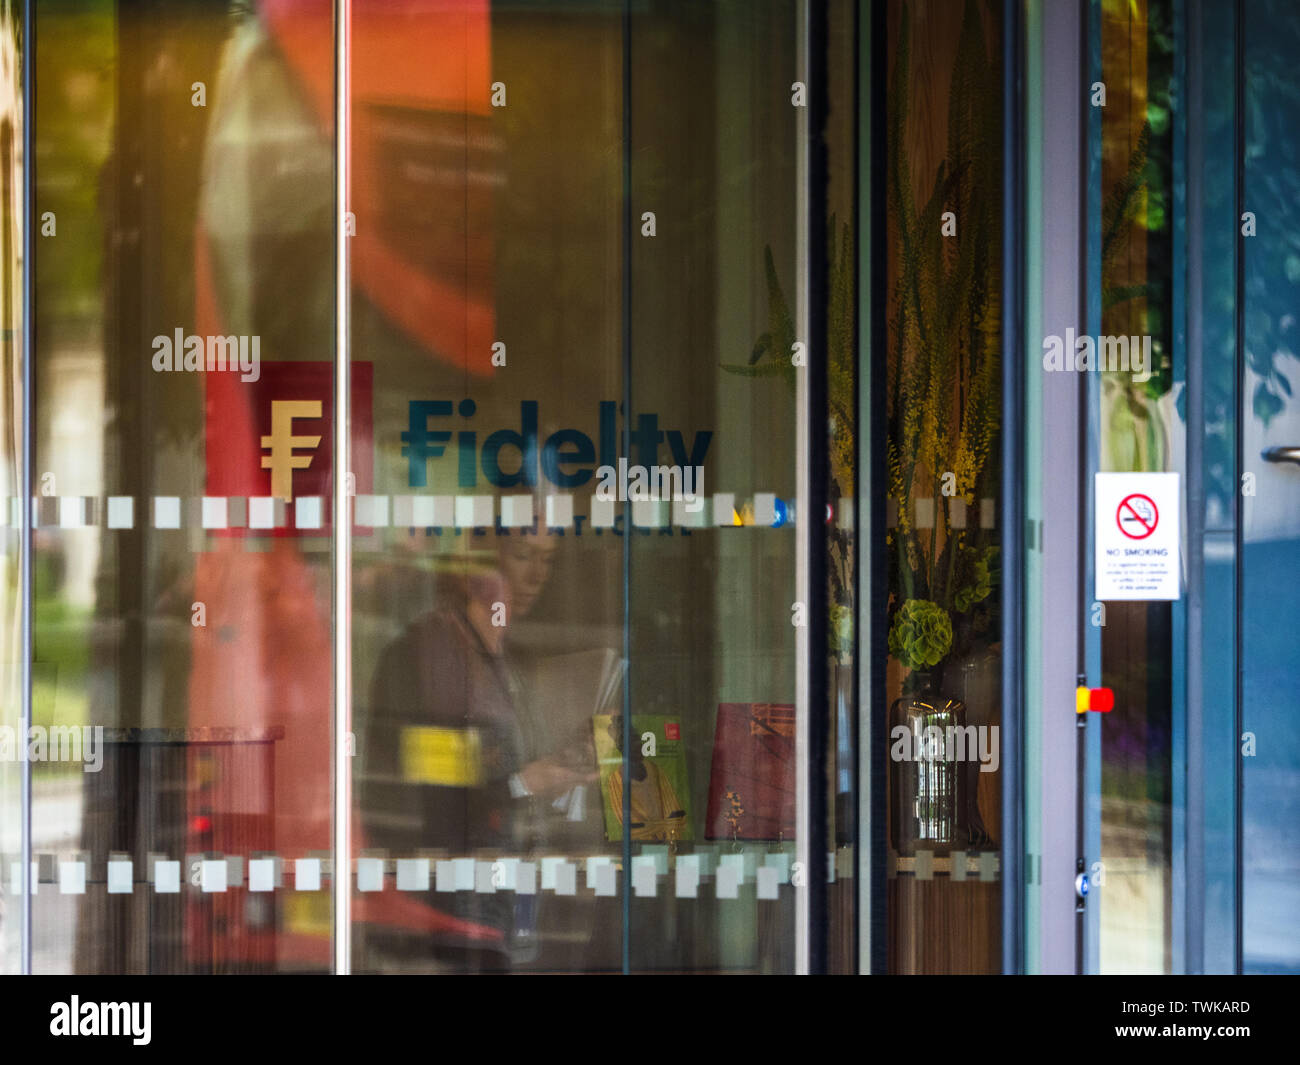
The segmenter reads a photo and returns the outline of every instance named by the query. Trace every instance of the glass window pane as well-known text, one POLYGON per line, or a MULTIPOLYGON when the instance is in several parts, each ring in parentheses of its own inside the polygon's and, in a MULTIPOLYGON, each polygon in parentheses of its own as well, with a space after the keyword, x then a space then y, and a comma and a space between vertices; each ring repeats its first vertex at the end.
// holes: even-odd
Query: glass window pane
POLYGON ((37 493, 33 665, 35 722, 49 731, 47 758, 32 765, 39 889, 33 902, 36 972, 232 972, 327 969, 330 960, 329 879, 310 875, 330 844, 330 664, 329 497, 333 287, 333 155, 325 102, 333 89, 329 6, 205 4, 42 3, 35 31, 39 100, 35 114, 37 493))
MULTIPOLYGON (((16 506, 22 495, 22 464, 26 456, 22 438, 23 400, 22 372, 23 304, 22 200, 23 192, 22 138, 24 106, 21 21, 7 9, 0 11, 0 383, 0 505, 5 509, 0 518, 0 733, 16 738, 22 729, 22 642, 21 537, 16 506)), ((20 863, 22 823, 22 765, 15 757, 0 758, 0 889, 9 897, 15 887, 10 878, 13 863, 20 863)), ((21 903, 0 908, 0 973, 21 972, 21 903)))
POLYGON ((886 173, 887 287, 889 333, 887 403, 889 730, 889 784, 888 952, 890 972, 997 972, 1001 965, 999 857, 1001 665, 1000 533, 997 522, 1001 464, 1002 23, 998 4, 967 3, 960 18, 930 18, 922 5, 889 4, 886 173))
MULTIPOLYGON (((796 666, 806 604, 797 601, 800 404, 807 343, 804 245, 802 5, 781 3, 470 4, 403 15, 398 41, 391 4, 353 8, 353 182, 358 231, 353 245, 352 362, 373 378, 373 471, 353 462, 371 522, 357 516, 352 555, 358 857, 385 872, 381 890, 356 890, 354 961, 358 971, 794 970, 797 938, 796 666), (411 63, 411 41, 440 63, 411 63)), ((851 265, 851 163, 840 162, 834 248, 851 265)), ((840 129, 836 158, 851 161, 853 126, 840 129)), ((852 495, 852 442, 840 462, 844 494, 852 495)), ((841 104, 851 116, 850 71, 840 68, 841 104)), ((843 866, 851 891, 852 847, 846 828, 843 866)), ((852 396, 851 346, 839 357, 852 396)))
POLYGON ((357 235, 352 245, 352 366, 371 382, 369 396, 353 396, 353 420, 372 403, 374 434, 353 457, 358 496, 353 545, 352 649, 356 731, 357 855, 392 863, 383 892, 359 890, 353 900, 356 971, 615 970, 622 966, 621 831, 602 806, 598 759, 615 736, 595 715, 621 711, 624 647, 623 529, 613 524, 615 504, 592 508, 596 466, 615 463, 623 425, 623 26, 620 4, 589 4, 553 11, 537 5, 397 5, 354 4, 352 47, 352 166, 357 235))

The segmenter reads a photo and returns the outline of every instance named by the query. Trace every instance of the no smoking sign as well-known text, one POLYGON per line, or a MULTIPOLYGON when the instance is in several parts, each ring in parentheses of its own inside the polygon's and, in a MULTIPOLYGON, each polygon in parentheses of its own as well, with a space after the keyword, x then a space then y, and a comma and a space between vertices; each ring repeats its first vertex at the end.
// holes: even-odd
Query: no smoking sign
POLYGON ((1177 600, 1180 595, 1179 475, 1175 473, 1100 473, 1095 475, 1095 596, 1097 600, 1177 600))
POLYGON ((1116 520, 1121 533, 1130 538, 1137 540, 1146 539, 1155 532, 1159 519, 1159 511, 1155 503, 1149 496, 1137 492, 1127 496, 1122 500, 1116 513, 1116 520))

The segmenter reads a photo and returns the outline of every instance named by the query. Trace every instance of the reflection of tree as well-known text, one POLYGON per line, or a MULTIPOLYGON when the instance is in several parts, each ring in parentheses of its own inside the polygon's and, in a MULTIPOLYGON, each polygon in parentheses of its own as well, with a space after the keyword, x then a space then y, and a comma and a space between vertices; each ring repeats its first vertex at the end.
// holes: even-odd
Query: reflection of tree
POLYGON ((1123 470, 1162 469, 1167 455, 1167 434, 1157 402, 1172 387, 1172 362, 1159 356, 1165 340, 1160 311, 1169 294, 1167 270, 1158 264, 1162 256, 1148 256, 1133 272, 1145 280, 1120 279, 1131 260, 1134 227, 1145 230, 1147 240, 1154 244, 1167 237, 1164 211, 1153 209, 1152 200, 1159 197, 1161 182, 1168 175, 1150 158, 1152 146, 1152 123, 1146 120, 1125 169, 1106 196, 1101 218, 1101 284, 1103 333, 1118 335, 1153 336, 1153 353, 1148 380, 1137 381, 1127 372, 1106 373, 1101 377, 1110 465, 1123 470))
POLYGON ((1300 80, 1295 76, 1294 57, 1300 54, 1300 23, 1290 0, 1263 0, 1250 6, 1252 30, 1246 65, 1246 208, 1256 215, 1258 236, 1246 241, 1246 359, 1249 369, 1259 377, 1251 396, 1251 410, 1265 425, 1282 411, 1292 395, 1292 383, 1279 369, 1280 358, 1294 355, 1300 308, 1300 177, 1295 148, 1295 131, 1300 121, 1300 80))
MULTIPOLYGON (((1227 510, 1235 493, 1232 425, 1236 417, 1255 417, 1265 425, 1283 411, 1293 392, 1293 382, 1282 369, 1283 359, 1294 356, 1300 312, 1300 174, 1294 150, 1294 130, 1300 118, 1300 88, 1288 59, 1300 51, 1300 27, 1287 0, 1264 0, 1252 7, 1246 78, 1245 209, 1255 215, 1257 235, 1245 241, 1246 364, 1253 378, 1248 407, 1235 412, 1235 287, 1232 265, 1241 221, 1235 218, 1234 127, 1231 60, 1206 57, 1204 95, 1187 105, 1199 110, 1203 138, 1202 201, 1185 207, 1204 219, 1202 347, 1187 357, 1202 358, 1209 431, 1204 442, 1207 490, 1227 510), (1216 220, 1232 218, 1231 228, 1216 220)), ((1147 8, 1148 81, 1143 128, 1124 172, 1106 194, 1102 219, 1102 295, 1105 332, 1120 332, 1113 314, 1135 314, 1132 331, 1150 334, 1158 343, 1152 378, 1144 383, 1107 375, 1107 437, 1116 469, 1162 468, 1168 457, 1162 418, 1155 404, 1173 388, 1173 364, 1167 355, 1172 341, 1172 218, 1174 214, 1172 99, 1174 45, 1170 4, 1152 3, 1147 8), (1120 277, 1133 229, 1140 229, 1146 244, 1139 280, 1120 277)), ((1129 63, 1127 34, 1104 35, 1115 49, 1104 56, 1104 70, 1129 63)), ((1178 415, 1185 417, 1185 392, 1177 396, 1178 415)))
POLYGON ((1122 168, 1102 195, 1100 264, 1102 335, 1152 337, 1152 360, 1147 381, 1135 380, 1130 372, 1101 373, 1104 464, 1114 470, 1163 470, 1169 452, 1167 417, 1158 404, 1172 390, 1171 328, 1172 107, 1171 90, 1173 43, 1168 6, 1153 2, 1139 17, 1109 9, 1106 16, 1127 29, 1103 32, 1102 74, 1128 67, 1130 34, 1145 36, 1147 78, 1128 82, 1132 97, 1112 101, 1112 109, 1102 112, 1103 154, 1117 141, 1126 154, 1112 164, 1122 168))
MULTIPOLYGON (((856 422, 854 407, 855 360, 854 319, 856 301, 855 247, 850 224, 831 216, 828 222, 827 388, 830 480, 828 498, 835 508, 850 504, 855 492, 856 422)), ((797 370, 792 361, 795 332, 793 316, 779 281, 770 244, 765 249, 765 274, 768 291, 768 328, 756 341, 746 365, 723 364, 725 372, 753 378, 781 378, 794 396, 797 386, 797 370)), ((827 526, 828 562, 829 629, 834 654, 847 654, 852 644, 853 599, 852 530, 844 523, 833 521, 827 526)))
POLYGON ((101 214, 116 205, 102 203, 103 185, 93 180, 109 157, 114 135, 114 88, 120 70, 115 48, 112 7, 96 4, 40 21, 41 40, 36 75, 42 82, 36 138, 42 150, 34 176, 39 201, 38 228, 51 212, 59 239, 44 239, 34 263, 36 288, 41 294, 41 313, 68 322, 97 318, 100 313, 101 286, 106 248, 93 239, 79 239, 79 235, 96 232, 101 214))

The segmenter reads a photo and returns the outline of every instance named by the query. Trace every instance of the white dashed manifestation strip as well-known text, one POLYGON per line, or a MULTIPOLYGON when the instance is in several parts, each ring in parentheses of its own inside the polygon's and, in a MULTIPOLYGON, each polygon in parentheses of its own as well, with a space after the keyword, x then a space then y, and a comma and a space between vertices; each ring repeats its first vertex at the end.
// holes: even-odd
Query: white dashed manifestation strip
MULTIPOLYGON (((160 894, 224 894, 240 889, 259 894, 278 891, 317 892, 326 889, 331 862, 313 857, 290 860, 260 852, 246 858, 233 855, 188 855, 181 861, 150 853, 141 878, 136 879, 137 865, 128 855, 115 853, 99 868, 82 854, 56 860, 54 855, 38 855, 31 865, 31 891, 50 884, 62 895, 84 895, 102 888, 109 894, 132 894, 140 885, 160 894)), ((617 897, 623 880, 620 861, 613 855, 547 856, 538 860, 515 857, 391 858, 371 852, 352 861, 355 890, 366 894, 386 891, 493 894, 501 891, 533 896, 540 891, 562 896, 578 896, 578 873, 582 870, 583 894, 592 897, 617 897)), ((672 895, 680 899, 698 899, 703 882, 713 880, 712 898, 727 901, 749 897, 764 901, 779 900, 782 888, 792 885, 793 855, 788 847, 774 852, 755 847, 719 852, 719 845, 699 844, 695 853, 671 855, 667 846, 647 844, 633 857, 628 887, 637 898, 658 897, 663 879, 672 895)), ((954 880, 977 872, 981 880, 997 879, 997 854, 960 854, 954 880)), ((939 871, 927 852, 918 852, 911 870, 918 879, 930 879, 939 871)), ((21 862, 9 862, 8 890, 18 891, 21 862)), ((851 862, 840 869, 832 854, 830 879, 851 873, 851 862)))
POLYGON ((207 529, 225 529, 229 527, 229 501, 227 497, 203 497, 201 503, 201 512, 202 528, 207 529))
POLYGON ((359 892, 375 892, 382 891, 384 878, 384 864, 382 859, 370 857, 363 857, 356 860, 356 887, 359 892))
POLYGON ((248 888, 250 892, 263 893, 272 891, 281 885, 281 861, 277 858, 271 857, 251 858, 249 864, 248 888))
POLYGON ((461 528, 485 528, 493 525, 493 502, 491 496, 456 496, 455 501, 455 525, 461 528))
POLYGON ((430 861, 426 859, 399 859, 396 864, 396 886, 399 891, 414 891, 421 892, 429 890, 430 884, 430 861))
POLYGON ((605 500, 592 496, 590 506, 590 525, 596 529, 611 529, 615 527, 617 509, 618 505, 612 500, 605 500))
POLYGON ((919 497, 914 500, 914 519, 915 527, 919 529, 932 529, 935 525, 935 501, 933 497, 919 497))
POLYGON ((130 859, 119 859, 108 860, 107 867, 107 882, 106 886, 108 894, 132 894, 134 881, 134 864, 130 859))
POLYGON ((80 528, 87 526, 87 506, 88 500, 82 497, 60 497, 59 502, 59 526, 65 528, 80 528))
POLYGON ((295 890, 300 891, 317 891, 321 890, 322 874, 322 860, 313 858, 295 860, 295 890))
POLYGON ((534 515, 533 498, 529 496, 508 496, 501 499, 501 507, 500 520, 502 526, 510 528, 522 528, 531 527, 534 523, 534 515))
POLYGON ((108 498, 107 515, 107 524, 110 529, 129 529, 134 527, 134 501, 133 497, 117 496, 108 498))
POLYGON ((161 860, 154 863, 154 876, 153 880, 156 893, 161 894, 180 893, 180 862, 172 860, 161 860))
POLYGON ((271 497, 249 497, 248 502, 248 527, 252 530, 270 530, 284 527, 286 506, 285 501, 271 497))
POLYGON ((671 501, 661 500, 656 501, 633 501, 631 507, 633 525, 638 528, 663 528, 669 526, 671 514, 671 501))
POLYGON ((319 530, 323 528, 323 518, 324 510, 322 497, 301 497, 293 501, 295 512, 295 527, 300 530, 319 530))
MULTIPOLYGON (((934 529, 936 518, 936 499, 932 497, 915 497, 913 501, 913 527, 919 529, 934 529)), ((964 500, 955 497, 948 500, 948 524, 954 529, 964 529, 970 527, 971 518, 970 513, 971 509, 964 500)), ((981 529, 992 529, 996 527, 996 500, 987 497, 978 500, 978 524, 981 529)), ((897 500, 891 498, 886 501, 886 528, 893 529, 899 527, 899 508, 897 500)), ((842 517, 852 514, 848 507, 841 511, 842 517)))
POLYGON ((672 523, 678 527, 694 529, 706 528, 710 523, 712 516, 712 507, 708 500, 702 499, 695 503, 689 503, 683 500, 672 502, 672 523))
POLYGON ((655 897, 657 890, 657 867, 655 855, 637 855, 632 858, 632 886, 634 894, 639 897, 655 897))
POLYGON ((586 859, 585 879, 587 888, 598 891, 601 883, 602 870, 612 868, 614 859, 606 855, 591 856, 586 859))
POLYGON ((365 495, 358 495, 354 498, 353 511, 353 522, 355 526, 366 527, 386 527, 389 523, 389 497, 385 496, 365 495))
POLYGON ((995 500, 988 498, 982 498, 980 501, 980 527, 986 529, 991 529, 995 527, 995 521, 996 509, 995 500))
POLYGON ((700 855, 696 854, 679 856, 676 864, 675 881, 675 895, 679 898, 696 898, 701 877, 700 864, 700 855))
MULTIPOLYGON (((537 499, 530 495, 506 495, 497 500, 491 495, 386 495, 360 494, 352 498, 352 524, 359 529, 393 529, 543 528, 551 530, 582 528, 611 531, 619 525, 625 504, 590 496, 588 516, 575 515, 575 496, 561 492, 537 499)), ((148 529, 168 532, 193 526, 209 532, 243 529, 264 532, 290 528, 302 531, 325 530, 325 498, 311 495, 287 500, 273 497, 157 495, 139 500, 148 529)), ((631 510, 633 527, 645 529, 732 527, 742 525, 761 528, 792 524, 788 508, 775 493, 757 492, 746 505, 732 492, 694 499, 633 500, 631 510)), ((90 497, 86 496, 35 497, 31 503, 36 528, 129 530, 137 528, 137 497, 128 496, 90 497)), ((19 499, 12 497, 0 509, 0 525, 19 526, 19 499)), ((919 528, 933 525, 933 499, 917 500, 919 528)), ((994 509, 992 500, 980 501, 981 527, 992 527, 994 509)), ((851 523, 851 507, 841 510, 841 524, 851 523)), ((891 502, 889 525, 896 526, 896 507, 891 502)), ((963 505, 960 520, 966 521, 963 505)))
POLYGON ((167 529, 179 529, 181 525, 180 497, 158 496, 153 498, 153 527, 160 530, 167 529))
POLYGON ((86 863, 82 861, 59 862, 59 888, 60 894, 84 894, 86 890, 86 863))
POLYGON ((716 526, 729 526, 734 525, 735 515, 735 495, 730 493, 720 493, 713 496, 713 519, 712 524, 716 526))
POLYGON ((224 893, 227 889, 228 866, 224 860, 205 860, 200 863, 200 890, 205 893, 224 893))
POLYGON ((572 495, 565 494, 563 495, 554 495, 546 497, 546 506, 545 523, 548 528, 564 528, 571 527, 574 522, 574 503, 572 495))

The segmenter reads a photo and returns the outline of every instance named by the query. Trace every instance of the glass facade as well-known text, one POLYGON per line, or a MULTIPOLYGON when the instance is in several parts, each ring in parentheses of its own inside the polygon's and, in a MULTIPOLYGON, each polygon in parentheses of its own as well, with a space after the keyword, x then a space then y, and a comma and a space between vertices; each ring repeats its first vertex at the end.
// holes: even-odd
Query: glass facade
MULTIPOLYGON (((31 626, 30 694, 15 672, 6 708, 31 702, 31 727, 67 747, 12 774, 6 854, 18 905, 5 916, 6 967, 44 972, 786 971, 855 965, 854 674, 856 13, 851 5, 725 4, 320 3, 271 0, 257 4, 41 4, 32 21, 32 257, 5 276, 31 272, 31 436, 15 418, 12 462, 32 464, 30 599, 12 585, 11 637, 31 626), (815 867, 820 942, 809 944, 806 881, 815 867), (832 482, 810 489, 808 472, 831 455, 832 482), (826 256, 814 307, 807 264, 826 256), (24 846, 35 868, 30 895, 21 894, 24 846), (827 526, 800 518, 817 505, 835 514, 827 526), (833 345, 830 373, 806 352, 833 345)), ((22 537, 5 559, 23 569, 22 537)))
POLYGON ((0 504, 0 971, 8 973, 1164 973, 1296 971, 1300 956, 1286 920, 1297 879, 1295 661, 1288 645, 1300 522, 1294 406, 1295 169, 1289 142, 1300 20, 1286 4, 1014 0, 47 0, 0 4, 0 504), (1106 537, 1147 538, 1175 523, 1171 594, 1113 590, 1106 537), (1163 517, 1135 480, 1109 515, 1106 476, 1177 478, 1163 517))

